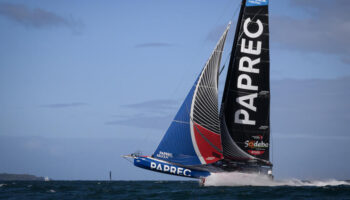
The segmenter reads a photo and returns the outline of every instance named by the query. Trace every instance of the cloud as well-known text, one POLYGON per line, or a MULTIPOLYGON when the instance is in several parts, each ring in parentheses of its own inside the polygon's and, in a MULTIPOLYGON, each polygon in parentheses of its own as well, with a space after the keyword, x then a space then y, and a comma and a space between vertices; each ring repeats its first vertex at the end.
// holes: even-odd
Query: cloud
POLYGON ((138 48, 143 48, 158 47, 169 47, 173 46, 173 44, 162 42, 151 42, 149 43, 144 43, 138 44, 133 47, 138 48))
POLYGON ((109 125, 121 125, 142 128, 158 129, 165 130, 171 121, 174 117, 179 106, 179 102, 175 100, 165 99, 161 99, 157 100, 153 100, 136 103, 132 104, 122 105, 122 107, 127 109, 131 112, 136 111, 137 114, 133 115, 126 116, 122 116, 114 115, 119 119, 109 121, 104 124, 109 125))
POLYGON ((350 16, 348 9, 350 6, 350 1, 344 0, 335 0, 331 1, 323 0, 295 0, 290 2, 294 8, 304 10, 309 16, 302 19, 295 18, 288 16, 277 16, 271 18, 271 37, 283 47, 300 51, 305 51, 336 55, 340 56, 341 60, 346 63, 350 63, 349 57, 350 55, 350 41, 348 37, 350 34, 350 16))
POLYGON ((65 18, 49 11, 44 10, 40 8, 31 9, 25 5, 16 4, 8 3, 0 3, 0 15, 27 27, 30 27, 39 29, 43 28, 60 27, 65 27, 70 29, 74 33, 80 33, 83 26, 83 23, 72 18, 65 18))
POLYGON ((63 108, 78 107, 84 106, 88 105, 86 103, 78 102, 74 102, 70 103, 61 103, 51 104, 43 105, 40 107, 53 108, 63 108))
POLYGON ((137 103, 124 105, 122 107, 137 109, 141 109, 154 112, 154 111, 159 112, 173 110, 177 108, 179 104, 179 102, 175 100, 166 99, 163 99, 159 100, 154 100, 137 103))
POLYGON ((145 128, 165 130, 171 121, 174 117, 177 110, 179 106, 179 102, 175 100, 167 99, 155 99, 157 100, 145 101, 143 102, 124 105, 122 107, 130 110, 131 111, 135 111, 138 113, 134 115, 124 116, 117 116, 119 120, 112 120, 105 123, 107 125, 119 125, 135 127, 141 128, 145 128))
POLYGON ((174 116, 170 114, 168 115, 155 116, 145 115, 139 114, 141 115, 138 115, 126 117, 124 119, 109 121, 104 124, 109 125, 119 125, 135 127, 140 128, 156 129, 163 130, 165 131, 166 129, 170 124, 174 116))

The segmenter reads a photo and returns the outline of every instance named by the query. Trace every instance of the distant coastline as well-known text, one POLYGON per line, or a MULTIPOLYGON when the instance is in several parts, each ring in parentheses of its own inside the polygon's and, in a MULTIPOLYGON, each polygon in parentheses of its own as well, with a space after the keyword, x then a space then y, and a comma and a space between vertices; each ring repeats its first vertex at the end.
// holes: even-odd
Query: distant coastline
POLYGON ((4 173, 0 173, 0 181, 46 181, 50 180, 46 177, 38 177, 33 175, 27 174, 14 174, 4 173))

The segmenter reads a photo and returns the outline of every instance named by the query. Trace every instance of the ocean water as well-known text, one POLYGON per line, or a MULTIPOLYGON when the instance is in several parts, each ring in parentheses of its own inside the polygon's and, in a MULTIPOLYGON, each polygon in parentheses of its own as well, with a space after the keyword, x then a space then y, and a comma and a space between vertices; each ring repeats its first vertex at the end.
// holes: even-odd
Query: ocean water
POLYGON ((346 182, 333 180, 320 182, 301 181, 279 182, 274 185, 262 186, 260 181, 259 186, 250 186, 245 184, 241 185, 226 180, 221 183, 217 180, 214 184, 213 179, 223 177, 215 177, 211 180, 207 180, 207 186, 201 187, 197 181, 102 181, 50 181, 46 182, 38 181, 20 181, 0 182, 0 199, 56 199, 60 200, 69 199, 166 199, 261 199, 350 199, 350 183, 346 182))

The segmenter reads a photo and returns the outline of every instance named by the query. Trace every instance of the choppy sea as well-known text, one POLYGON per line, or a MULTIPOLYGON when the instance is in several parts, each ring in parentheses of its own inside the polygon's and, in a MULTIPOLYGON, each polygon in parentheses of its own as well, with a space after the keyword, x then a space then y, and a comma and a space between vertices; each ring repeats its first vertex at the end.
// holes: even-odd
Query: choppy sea
POLYGON ((282 182, 280 184, 265 186, 259 185, 253 186, 232 184, 225 182, 220 185, 214 182, 209 183, 209 185, 202 187, 195 181, 100 181, 50 181, 46 182, 38 181, 20 181, 0 182, 0 199, 55 199, 59 200, 70 199, 78 200, 79 199, 171 199, 265 199, 350 199, 350 183, 341 181, 316 182, 292 180, 290 183, 282 182))

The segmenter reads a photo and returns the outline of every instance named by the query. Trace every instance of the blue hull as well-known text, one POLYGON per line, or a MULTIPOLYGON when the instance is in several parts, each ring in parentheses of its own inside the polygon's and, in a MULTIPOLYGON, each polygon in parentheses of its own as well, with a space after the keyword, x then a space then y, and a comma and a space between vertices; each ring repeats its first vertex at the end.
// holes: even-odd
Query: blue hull
POLYGON ((202 178, 206 177, 210 175, 210 172, 206 171, 202 171, 186 167, 180 166, 156 159, 155 159, 151 157, 145 157, 141 156, 143 157, 135 157, 134 160, 134 165, 141 168, 167 174, 180 176, 192 178, 202 178))

